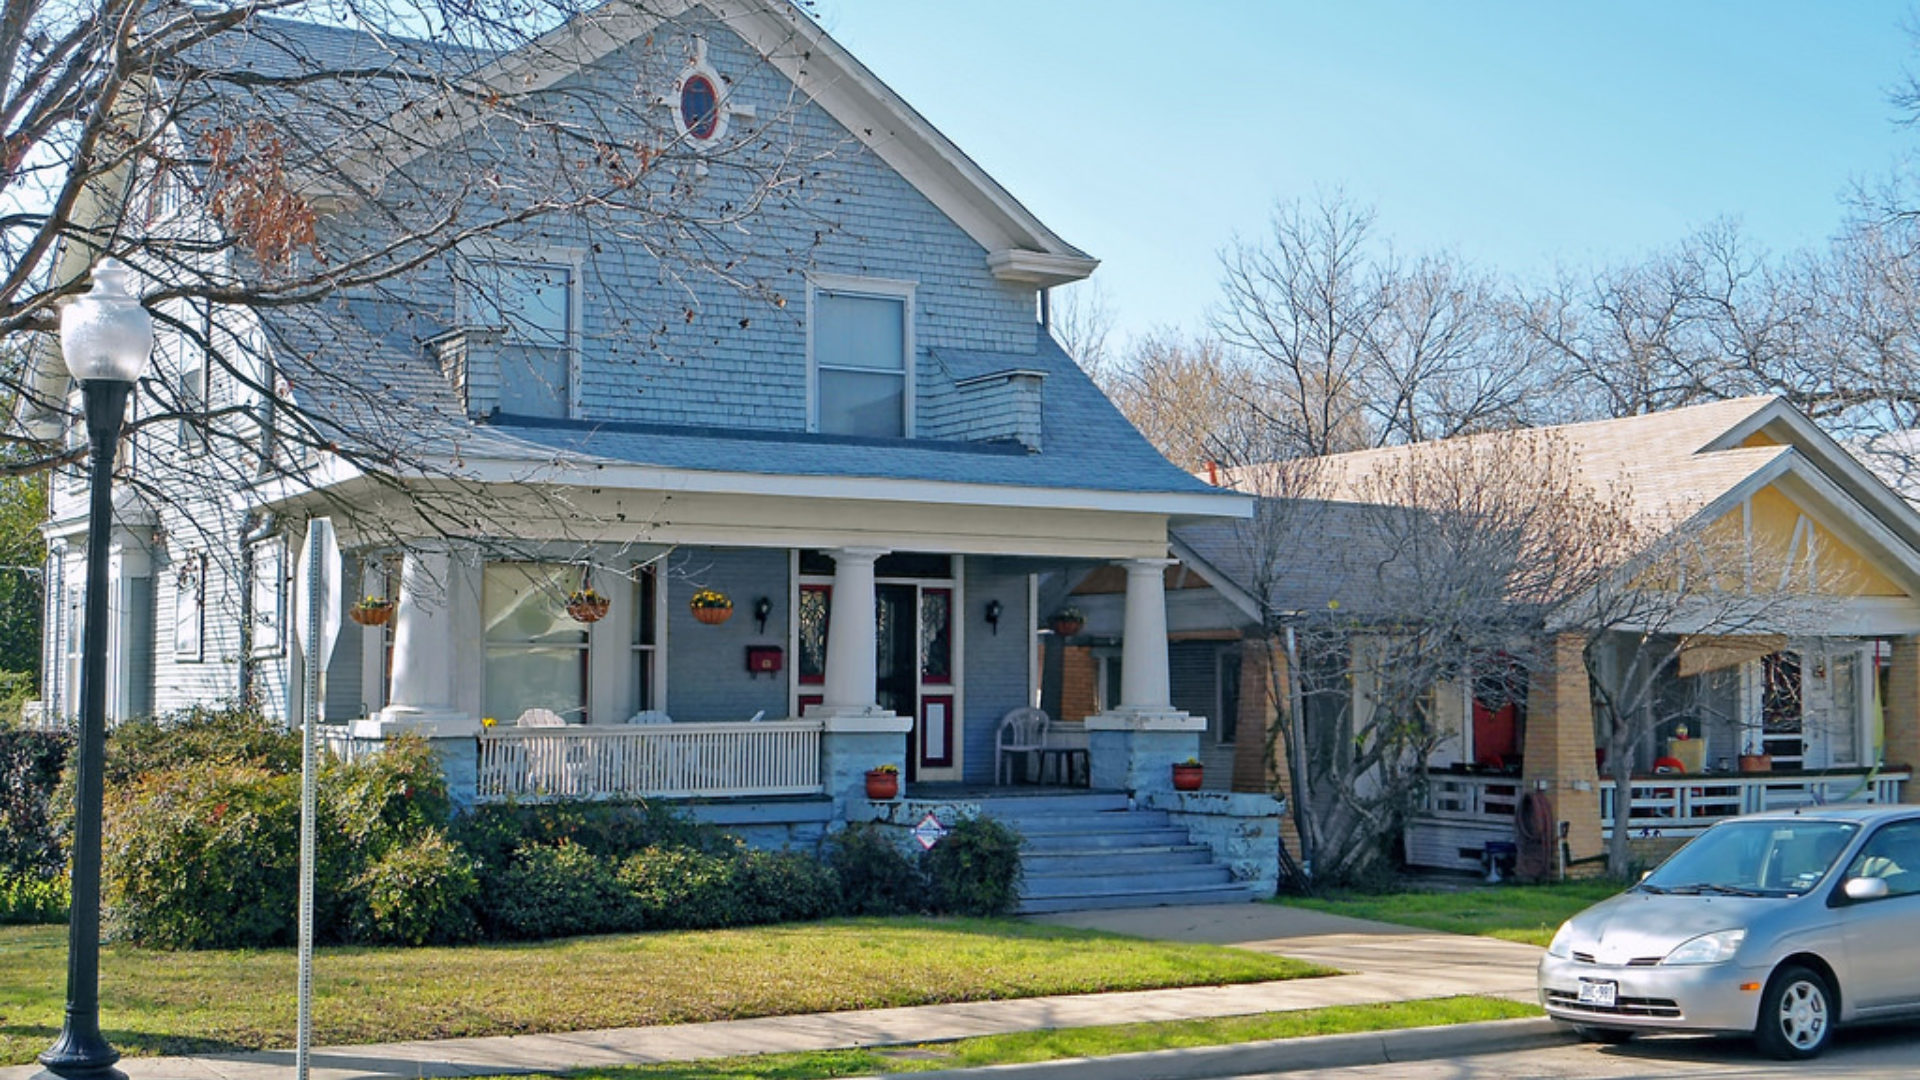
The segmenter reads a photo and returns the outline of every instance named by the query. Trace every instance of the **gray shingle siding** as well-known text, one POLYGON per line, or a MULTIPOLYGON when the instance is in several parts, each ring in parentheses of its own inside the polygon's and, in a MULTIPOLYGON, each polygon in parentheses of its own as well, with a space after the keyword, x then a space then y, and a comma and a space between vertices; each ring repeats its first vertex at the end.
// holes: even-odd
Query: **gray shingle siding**
POLYGON ((745 669, 745 648, 749 645, 786 645, 790 566, 786 550, 683 548, 669 556, 663 597, 668 619, 666 650, 668 669, 666 709, 676 721, 744 721, 761 709, 769 720, 788 715, 787 671, 778 676, 754 676, 745 669), (693 616, 686 600, 702 587, 718 588, 734 601, 734 617, 717 627, 700 623, 693 616), (763 634, 752 616, 754 603, 763 595, 773 601, 773 610, 763 634))

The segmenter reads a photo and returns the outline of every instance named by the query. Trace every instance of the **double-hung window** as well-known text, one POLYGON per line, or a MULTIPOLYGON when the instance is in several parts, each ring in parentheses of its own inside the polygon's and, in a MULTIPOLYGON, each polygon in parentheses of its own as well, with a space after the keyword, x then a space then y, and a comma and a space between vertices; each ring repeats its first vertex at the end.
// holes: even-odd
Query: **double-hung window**
POLYGON ((912 381, 911 286, 888 282, 817 283, 812 291, 810 341, 813 372, 813 429, 823 433, 866 436, 897 437, 912 435, 912 381))
POLYGON ((661 671, 662 651, 660 647, 661 616, 663 609, 660 593, 659 562, 635 567, 632 647, 633 657, 633 682, 629 690, 636 711, 652 711, 664 708, 664 697, 661 693, 661 671))
POLYGON ((548 710, 573 723, 586 720, 588 637, 585 625, 574 621, 565 610, 566 597, 580 583, 580 567, 567 563, 491 563, 485 568, 482 604, 485 647, 484 714, 510 725, 529 709, 548 710))
POLYGON ((555 263, 502 259, 471 259, 464 300, 466 324, 498 333, 499 341, 492 354, 497 358, 498 410, 511 415, 565 419, 569 414, 574 315, 574 272, 570 266, 555 263))

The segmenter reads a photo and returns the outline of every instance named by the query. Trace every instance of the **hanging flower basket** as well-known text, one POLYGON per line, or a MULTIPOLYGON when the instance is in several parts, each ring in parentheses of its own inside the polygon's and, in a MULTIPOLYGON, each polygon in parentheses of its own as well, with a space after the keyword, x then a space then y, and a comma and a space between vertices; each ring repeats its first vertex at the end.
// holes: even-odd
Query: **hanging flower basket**
POLYGON ((729 620, 733 612, 733 604, 730 598, 724 594, 712 589, 702 589, 694 594, 689 601, 690 610, 697 620, 708 625, 719 625, 729 620))
POLYGON ((1085 622, 1084 614, 1078 608, 1068 607, 1055 612, 1049 619, 1049 627, 1057 636, 1068 637, 1076 635, 1084 628, 1085 622))
POLYGON ((897 765, 887 764, 867 771, 865 775, 865 786, 867 797, 873 800, 890 800, 897 797, 899 789, 899 771, 897 765))
POLYGON ((591 588, 585 588, 569 594, 566 604, 566 609, 570 617, 581 623, 589 624, 599 621, 607 615, 610 605, 610 599, 591 588))
POLYGON ((394 602, 388 598, 377 596, 368 596, 352 605, 348 610, 349 617, 357 624, 369 627, 386 625, 390 620, 394 611, 394 602))

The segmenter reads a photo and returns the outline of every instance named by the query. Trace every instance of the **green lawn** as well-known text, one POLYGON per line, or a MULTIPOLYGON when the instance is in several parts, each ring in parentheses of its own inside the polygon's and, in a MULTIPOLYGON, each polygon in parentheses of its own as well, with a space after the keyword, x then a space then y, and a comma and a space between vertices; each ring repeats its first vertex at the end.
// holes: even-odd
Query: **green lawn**
POLYGON ((1609 879, 1538 885, 1513 885, 1451 891, 1411 891, 1389 894, 1337 894, 1322 898, 1283 897, 1278 902, 1339 914, 1455 933, 1489 936, 1546 947, 1559 924, 1585 907, 1618 893, 1623 886, 1609 879))
POLYGON ((1027 1032, 911 1046, 768 1055, 707 1060, 693 1063, 583 1070, 562 1074, 574 1080, 807 1080, 965 1068, 1324 1035, 1539 1016, 1537 1007, 1498 998, 1457 997, 1366 1006, 1347 1006, 1207 1020, 1146 1023, 1027 1032))
MULTIPOLYGON (((618 935, 529 944, 410 949, 320 949, 315 966, 317 1041, 330 1044, 592 1029, 930 1003, 1284 979, 1330 973, 1299 961, 1220 947, 1156 942, 1004 920, 862 919, 720 931, 618 935)), ((169 953, 109 945, 102 954, 102 1024, 110 1041, 126 1055, 200 1052, 292 1045, 296 997, 295 958, 290 950, 169 953)), ((59 1028, 64 993, 65 927, 0 927, 0 1065, 27 1064, 51 1043, 59 1028)))

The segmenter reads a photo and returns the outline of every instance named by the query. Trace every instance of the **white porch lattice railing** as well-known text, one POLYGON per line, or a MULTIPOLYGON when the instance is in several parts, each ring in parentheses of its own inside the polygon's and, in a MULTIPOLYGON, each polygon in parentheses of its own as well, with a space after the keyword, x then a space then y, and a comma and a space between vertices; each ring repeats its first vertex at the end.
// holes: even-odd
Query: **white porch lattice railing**
MULTIPOLYGON (((1823 804, 1899 802, 1910 772, 1855 769, 1793 774, 1727 774, 1638 777, 1631 785, 1630 827, 1636 835, 1686 838, 1725 818, 1739 814, 1823 804)), ((1479 868, 1481 849, 1491 839, 1511 840, 1519 796, 1525 789, 1519 777, 1431 772, 1425 802, 1408 823, 1404 840, 1408 861, 1415 865, 1470 870, 1479 868)), ((1611 835, 1617 803, 1614 782, 1599 781, 1602 833, 1611 835)))
POLYGON ((645 797, 722 797, 815 794, 824 790, 820 772, 820 723, 815 720, 735 723, 690 723, 490 729, 478 737, 477 798, 479 802, 587 800, 645 797))
MULTIPOLYGON (((1637 778, 1632 782, 1628 827, 1636 833, 1665 836, 1690 836, 1729 816, 1815 805, 1896 803, 1901 800, 1902 788, 1911 776, 1907 771, 1827 770, 1802 774, 1680 775, 1637 778)), ((1603 832, 1610 833, 1615 823, 1618 802, 1615 782, 1603 778, 1599 791, 1603 832)))

